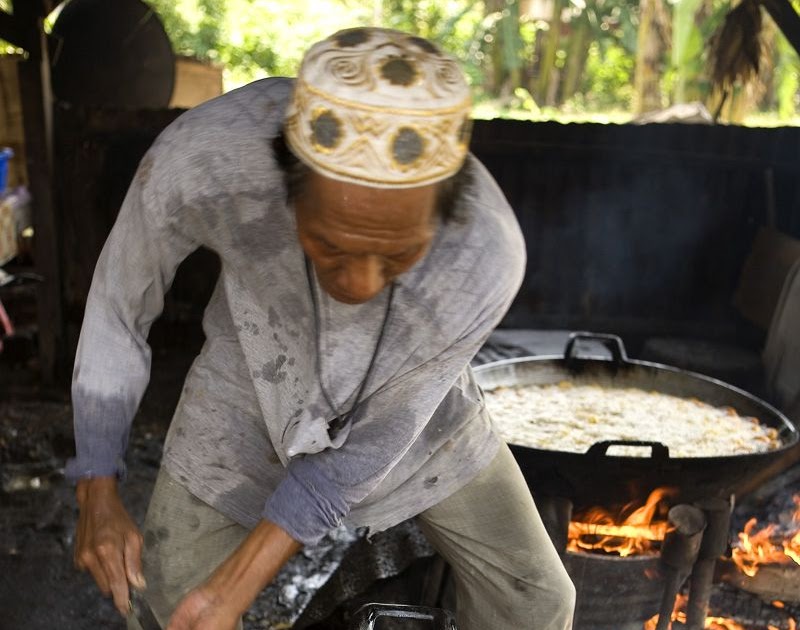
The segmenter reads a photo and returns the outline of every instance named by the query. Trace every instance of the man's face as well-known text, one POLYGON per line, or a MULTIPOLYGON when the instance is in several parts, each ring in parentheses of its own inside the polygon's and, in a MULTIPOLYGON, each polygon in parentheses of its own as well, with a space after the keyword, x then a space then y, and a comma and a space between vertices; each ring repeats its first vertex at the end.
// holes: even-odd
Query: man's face
POLYGON ((380 189, 337 181, 312 172, 301 194, 295 201, 299 240, 313 264, 321 286, 335 300, 349 304, 364 303, 376 296, 391 281, 409 269, 426 254, 436 230, 436 184, 404 189, 380 189))

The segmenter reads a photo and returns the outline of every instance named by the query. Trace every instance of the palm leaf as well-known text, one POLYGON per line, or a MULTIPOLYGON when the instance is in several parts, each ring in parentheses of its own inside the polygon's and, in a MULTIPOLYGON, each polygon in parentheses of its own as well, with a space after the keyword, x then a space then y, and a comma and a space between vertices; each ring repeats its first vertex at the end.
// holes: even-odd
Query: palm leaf
POLYGON ((712 37, 710 55, 712 84, 727 93, 735 84, 745 85, 758 74, 762 55, 762 14, 759 0, 743 0, 739 5, 729 12, 721 26, 712 37))

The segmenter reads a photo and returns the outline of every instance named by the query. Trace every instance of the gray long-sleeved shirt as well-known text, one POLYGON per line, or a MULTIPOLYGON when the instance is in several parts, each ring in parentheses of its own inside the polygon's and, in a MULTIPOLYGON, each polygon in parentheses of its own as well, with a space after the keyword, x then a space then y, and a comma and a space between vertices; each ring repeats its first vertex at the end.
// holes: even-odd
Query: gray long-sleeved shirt
POLYGON ((476 159, 469 157, 475 180, 459 203, 465 220, 440 225, 427 257, 398 279, 387 328, 359 408, 350 423, 335 433, 327 425, 337 415, 324 400, 320 380, 340 411, 349 408, 366 373, 387 304, 387 290, 369 302, 356 306, 337 303, 307 280, 292 207, 287 206, 285 183, 272 152, 272 140, 279 134, 292 83, 289 79, 268 79, 251 84, 183 114, 161 134, 142 161, 99 260, 87 304, 74 372, 73 399, 77 456, 67 464, 71 478, 121 474, 131 422, 149 379, 150 357, 147 336, 180 261, 202 244, 221 256, 222 272, 203 319, 207 340, 189 373, 165 443, 163 466, 193 494, 244 525, 253 526, 262 517, 277 523, 302 543, 313 543, 342 521, 381 530, 429 508, 465 484, 492 459, 498 444, 468 362, 506 311, 524 275, 525 247, 515 217, 495 182, 476 159), (320 312, 320 368, 318 374, 311 290, 316 291, 320 312))

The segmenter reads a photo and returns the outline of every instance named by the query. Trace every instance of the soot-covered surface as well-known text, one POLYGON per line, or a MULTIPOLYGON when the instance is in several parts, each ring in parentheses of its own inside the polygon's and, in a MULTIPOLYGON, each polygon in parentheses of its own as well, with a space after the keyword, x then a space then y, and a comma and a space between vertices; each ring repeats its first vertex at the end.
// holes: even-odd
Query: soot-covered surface
MULTIPOLYGON (((23 375, 9 373, 0 365, 0 543, 0 630, 50 630, 57 627, 71 630, 124 629, 125 623, 108 600, 103 598, 88 575, 78 572, 73 565, 73 546, 77 513, 73 487, 63 479, 64 462, 74 453, 71 412, 67 395, 42 391, 23 375)), ((161 458, 161 448, 184 376, 196 348, 189 347, 183 352, 165 352, 155 355, 151 384, 132 429, 129 453, 129 474, 121 489, 122 498, 135 520, 141 527, 161 458)), ((340 564, 341 558, 359 534, 342 528, 333 532, 316 547, 308 548, 293 558, 272 584, 264 590, 245 617, 245 630, 290 628, 314 594, 340 564)))

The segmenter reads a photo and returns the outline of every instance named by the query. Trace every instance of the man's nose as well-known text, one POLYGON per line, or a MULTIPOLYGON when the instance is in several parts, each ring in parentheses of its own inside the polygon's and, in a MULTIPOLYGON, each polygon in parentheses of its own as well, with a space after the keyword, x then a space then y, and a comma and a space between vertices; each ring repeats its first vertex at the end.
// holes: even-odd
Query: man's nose
POLYGON ((367 301, 379 293, 385 287, 385 281, 379 257, 366 255, 366 256, 351 257, 341 269, 337 279, 340 290, 357 301, 367 301))

